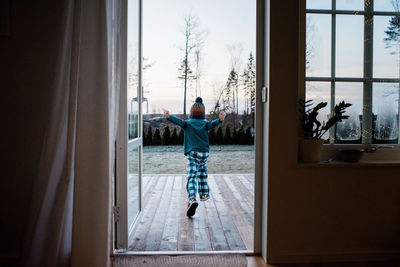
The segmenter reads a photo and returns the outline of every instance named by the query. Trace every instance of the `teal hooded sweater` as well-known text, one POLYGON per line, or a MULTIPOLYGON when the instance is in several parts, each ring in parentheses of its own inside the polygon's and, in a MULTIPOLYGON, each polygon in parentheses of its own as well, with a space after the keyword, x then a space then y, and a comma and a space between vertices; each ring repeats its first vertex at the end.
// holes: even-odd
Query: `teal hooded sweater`
POLYGON ((168 121, 169 121, 181 127, 185 131, 184 138, 184 154, 187 155, 192 151, 205 152, 209 152, 209 144, 208 131, 213 129, 221 123, 220 118, 212 121, 206 121, 202 119, 183 120, 173 115, 169 115, 168 121))

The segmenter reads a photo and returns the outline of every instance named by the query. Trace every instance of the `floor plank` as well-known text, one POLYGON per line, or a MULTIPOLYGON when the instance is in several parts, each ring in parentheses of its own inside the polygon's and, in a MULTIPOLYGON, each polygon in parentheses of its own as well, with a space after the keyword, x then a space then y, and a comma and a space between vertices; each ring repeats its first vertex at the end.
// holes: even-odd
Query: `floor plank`
POLYGON ((193 219, 186 216, 187 204, 188 200, 186 188, 186 178, 182 179, 181 202, 180 220, 179 225, 178 251, 194 251, 195 248, 194 243, 194 230, 193 219))
POLYGON ((179 216, 181 207, 180 203, 181 199, 182 179, 183 177, 180 175, 175 177, 174 185, 172 190, 171 199, 168 211, 163 233, 161 242, 160 247, 160 251, 177 251, 179 224, 179 216))
POLYGON ((218 213, 224 233, 226 239, 230 250, 246 250, 246 247, 234 222, 230 214, 231 210, 228 209, 225 203, 225 200, 222 195, 221 192, 215 182, 215 179, 221 179, 221 176, 211 176, 211 179, 209 181, 210 188, 212 188, 213 195, 213 199, 218 213))
POLYGON ((146 238, 146 251, 159 251, 162 237, 164 228, 166 221, 168 211, 169 203, 170 205, 172 191, 175 178, 174 176, 165 176, 166 182, 162 192, 162 195, 150 228, 146 238))
POLYGON ((154 188, 148 194, 149 199, 143 211, 143 215, 136 230, 134 234, 133 242, 131 246, 133 250, 141 251, 145 251, 146 245, 146 238, 148 233, 155 214, 156 209, 153 207, 157 207, 163 191, 165 183, 166 183, 166 179, 161 176, 158 178, 154 188))

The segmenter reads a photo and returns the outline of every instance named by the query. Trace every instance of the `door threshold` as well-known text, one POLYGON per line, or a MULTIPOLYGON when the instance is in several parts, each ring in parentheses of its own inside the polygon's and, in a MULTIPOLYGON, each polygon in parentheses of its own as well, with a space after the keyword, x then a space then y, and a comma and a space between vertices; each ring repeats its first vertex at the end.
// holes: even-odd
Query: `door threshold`
POLYGON ((189 255, 203 255, 230 254, 243 254, 247 256, 255 256, 254 251, 250 250, 231 250, 223 251, 225 250, 217 251, 136 251, 118 250, 114 250, 113 256, 149 256, 166 255, 170 256, 189 255))

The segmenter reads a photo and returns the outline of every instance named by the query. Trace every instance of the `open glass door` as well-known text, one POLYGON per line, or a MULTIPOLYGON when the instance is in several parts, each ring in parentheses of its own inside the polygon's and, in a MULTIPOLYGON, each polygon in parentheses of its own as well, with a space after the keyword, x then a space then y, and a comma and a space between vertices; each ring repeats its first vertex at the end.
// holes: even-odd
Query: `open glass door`
POLYGON ((122 46, 121 57, 124 59, 122 64, 121 77, 120 114, 119 132, 117 144, 117 166, 115 218, 116 241, 115 245, 117 249, 124 249, 128 248, 132 238, 133 226, 141 210, 141 186, 142 170, 141 166, 142 150, 142 103, 141 68, 142 64, 141 60, 142 56, 141 47, 141 22, 142 18, 141 13, 141 0, 125 0, 122 6, 122 39, 122 46))

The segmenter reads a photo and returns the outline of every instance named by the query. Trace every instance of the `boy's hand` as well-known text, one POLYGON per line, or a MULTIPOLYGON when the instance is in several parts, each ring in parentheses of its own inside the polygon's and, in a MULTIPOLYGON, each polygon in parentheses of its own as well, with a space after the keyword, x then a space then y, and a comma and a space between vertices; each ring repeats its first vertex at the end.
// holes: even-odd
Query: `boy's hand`
POLYGON ((223 122, 226 116, 226 113, 224 111, 220 111, 219 116, 220 121, 223 122))
POLYGON ((169 120, 169 111, 164 109, 162 110, 164 110, 164 114, 167 120, 168 118, 169 120))

